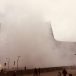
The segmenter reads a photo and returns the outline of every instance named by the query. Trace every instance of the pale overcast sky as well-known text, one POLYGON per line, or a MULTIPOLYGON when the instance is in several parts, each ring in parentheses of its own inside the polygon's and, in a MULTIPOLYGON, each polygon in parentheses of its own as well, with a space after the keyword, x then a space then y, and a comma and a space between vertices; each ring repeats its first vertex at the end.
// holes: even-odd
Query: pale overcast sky
POLYGON ((0 20, 1 24, 0 39, 0 43, 1 59, 6 57, 10 57, 12 60, 12 58, 14 59, 10 62, 14 62, 12 61, 17 58, 18 54, 19 55, 23 56, 21 60, 23 59, 23 63, 20 64, 24 65, 23 64, 31 67, 36 66, 42 66, 44 62, 45 63, 44 66, 48 66, 55 65, 56 67, 56 64, 51 64, 51 61, 49 61, 50 53, 50 45, 48 37, 49 28, 49 24, 53 25, 52 26, 55 39, 61 41, 75 41, 76 43, 76 20, 76 0, 0 0, 0 20), (41 60, 41 64, 32 63, 38 61, 34 61, 38 59, 40 60, 41 58, 41 56, 43 57, 42 60, 44 58, 47 60, 43 61, 41 60), (49 52, 45 51, 48 50, 49 52), (31 53, 30 51, 31 49, 31 53), (47 56, 48 54, 48 58, 47 56), (49 65, 48 63, 49 62, 49 65), (30 63, 32 64, 29 64, 30 63))
MULTIPOLYGON (((11 22, 10 21, 14 22, 15 21, 17 23, 22 20, 25 20, 26 23, 27 18, 33 15, 35 16, 39 15, 38 18, 40 15, 40 19, 42 18, 43 21, 47 22, 51 22, 53 29, 55 37, 58 40, 63 40, 76 41, 76 33, 75 35, 76 27, 76 20, 75 22, 76 16, 76 1, 74 0, 0 0, 0 17, 1 21, 4 21, 8 22, 10 24, 11 22)), ((7 23, 6 26, 8 26, 7 23)), ((3 26, 3 22, 2 23, 3 26)), ((11 24, 10 26, 12 26, 11 24)))

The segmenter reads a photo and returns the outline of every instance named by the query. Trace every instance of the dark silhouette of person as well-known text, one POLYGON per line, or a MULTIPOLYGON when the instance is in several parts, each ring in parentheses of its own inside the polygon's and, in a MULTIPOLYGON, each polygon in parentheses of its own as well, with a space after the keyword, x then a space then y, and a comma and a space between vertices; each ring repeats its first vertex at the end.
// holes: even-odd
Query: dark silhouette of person
POLYGON ((1 69, 1 73, 5 70, 1 69))
POLYGON ((40 76, 40 67, 38 70, 38 75, 40 76))
POLYGON ((65 70, 64 68, 62 72, 63 76, 66 76, 67 74, 66 68, 65 70))
POLYGON ((0 76, 4 76, 4 70, 2 68, 1 71, 0 76))
POLYGON ((34 70, 34 76, 38 76, 38 73, 36 67, 34 70))
POLYGON ((14 71, 13 76, 16 76, 16 72, 15 73, 14 71))
POLYGON ((24 68, 26 72, 26 65, 24 68))
POLYGON ((69 76, 72 76, 72 74, 69 74, 69 76))
POLYGON ((58 76, 61 76, 61 72, 58 72, 58 76))

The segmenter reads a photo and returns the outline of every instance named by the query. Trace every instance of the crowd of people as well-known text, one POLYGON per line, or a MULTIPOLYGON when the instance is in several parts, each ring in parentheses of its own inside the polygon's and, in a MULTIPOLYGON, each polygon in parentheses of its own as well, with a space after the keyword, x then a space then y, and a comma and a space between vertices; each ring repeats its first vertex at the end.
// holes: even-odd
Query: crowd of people
POLYGON ((71 76, 72 76, 72 74, 68 74, 66 69, 63 69, 61 74, 61 72, 58 72, 58 76, 68 76, 66 75, 71 76))
POLYGON ((34 71, 33 76, 40 76, 40 68, 38 69, 35 68, 34 71))
MULTIPOLYGON (((67 70, 65 69, 61 70, 63 71, 58 72, 57 76, 72 76, 72 74, 67 72, 67 70)), ((40 76, 41 70, 40 68, 35 68, 33 71, 33 76, 40 76)), ((2 68, 0 75, 0 76, 10 76, 8 72, 6 75, 4 75, 4 72, 2 68)), ((15 71, 13 71, 12 76, 17 76, 15 71)), ((26 71, 26 68, 25 69, 26 71)))

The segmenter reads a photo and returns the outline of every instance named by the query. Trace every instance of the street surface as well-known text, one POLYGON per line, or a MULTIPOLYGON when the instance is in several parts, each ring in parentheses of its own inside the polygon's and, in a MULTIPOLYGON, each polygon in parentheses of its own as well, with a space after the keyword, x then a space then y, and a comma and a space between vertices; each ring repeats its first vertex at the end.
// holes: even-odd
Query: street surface
MULTIPOLYGON (((58 72, 63 72, 61 71, 55 71, 51 72, 41 73, 40 76, 58 76, 58 72)), ((70 72, 72 75, 72 76, 76 76, 76 70, 67 70, 68 74, 66 75, 69 76, 70 72)), ((28 74, 30 75, 22 75, 25 76, 33 76, 33 74, 28 74)))

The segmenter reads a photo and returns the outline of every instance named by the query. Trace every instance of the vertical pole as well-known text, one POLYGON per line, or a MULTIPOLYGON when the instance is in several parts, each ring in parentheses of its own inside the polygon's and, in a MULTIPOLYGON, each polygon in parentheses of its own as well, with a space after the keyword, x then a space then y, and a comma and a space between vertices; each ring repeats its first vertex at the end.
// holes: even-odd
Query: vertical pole
POLYGON ((14 71, 15 69, 15 59, 14 61, 14 71))
POLYGON ((8 66, 8 70, 9 70, 9 66, 10 58, 6 58, 8 66))
POLYGON ((17 63, 17 69, 18 71, 18 66, 19 62, 18 64, 20 56, 18 56, 17 63))

